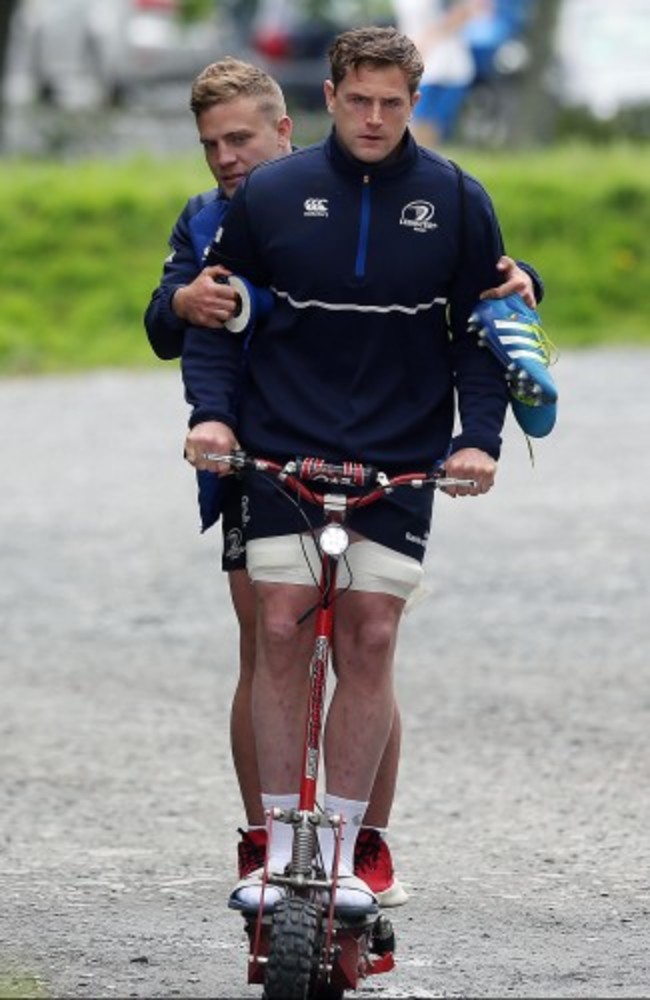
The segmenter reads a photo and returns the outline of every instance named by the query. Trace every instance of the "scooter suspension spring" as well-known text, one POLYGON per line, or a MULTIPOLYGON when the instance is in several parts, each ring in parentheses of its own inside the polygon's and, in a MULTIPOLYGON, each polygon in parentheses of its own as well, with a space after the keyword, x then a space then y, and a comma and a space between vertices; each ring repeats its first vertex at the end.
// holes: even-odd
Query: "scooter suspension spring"
POLYGON ((312 859, 314 854, 315 840, 316 833, 312 825, 304 817, 294 831, 292 854, 292 867, 294 874, 298 875, 309 876, 311 872, 312 859))

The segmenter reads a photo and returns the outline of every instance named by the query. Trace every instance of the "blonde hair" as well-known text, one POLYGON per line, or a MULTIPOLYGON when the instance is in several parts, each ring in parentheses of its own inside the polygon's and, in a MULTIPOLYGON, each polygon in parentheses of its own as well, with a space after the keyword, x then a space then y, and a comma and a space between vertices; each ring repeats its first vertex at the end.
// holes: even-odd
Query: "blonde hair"
POLYGON ((257 100, 261 111, 276 121, 286 115, 286 104, 282 90, 274 79, 260 68, 232 57, 228 57, 209 65, 195 78, 191 88, 190 107, 195 116, 215 105, 226 103, 241 97, 249 97, 257 100))
POLYGON ((352 29, 337 36, 330 47, 329 56, 332 82, 335 88, 341 83, 350 69, 356 70, 361 66, 385 67, 395 65, 405 73, 410 94, 417 91, 424 68, 423 60, 414 42, 395 28, 371 26, 352 29))

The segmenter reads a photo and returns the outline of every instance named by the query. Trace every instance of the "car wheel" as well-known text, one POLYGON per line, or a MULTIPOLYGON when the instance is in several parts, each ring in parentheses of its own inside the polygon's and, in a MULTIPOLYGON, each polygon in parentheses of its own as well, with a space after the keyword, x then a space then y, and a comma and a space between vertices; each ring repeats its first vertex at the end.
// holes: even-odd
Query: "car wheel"
POLYGON ((41 32, 34 35, 29 55, 29 74, 33 82, 34 92, 34 97, 37 103, 41 103, 52 106, 60 104, 57 88, 53 81, 44 70, 45 60, 45 42, 43 36, 41 32))
POLYGON ((126 105, 128 94, 128 87, 123 81, 115 78, 107 65, 99 46, 93 38, 89 37, 85 43, 83 53, 83 73, 92 86, 92 95, 94 100, 99 106, 117 108, 126 105))

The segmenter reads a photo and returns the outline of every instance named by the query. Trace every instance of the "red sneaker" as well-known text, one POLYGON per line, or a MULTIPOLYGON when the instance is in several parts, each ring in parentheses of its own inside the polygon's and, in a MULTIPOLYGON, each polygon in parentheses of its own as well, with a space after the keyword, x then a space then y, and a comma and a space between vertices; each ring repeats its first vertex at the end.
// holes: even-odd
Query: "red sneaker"
POLYGON ((240 880, 245 878, 258 869, 262 868, 264 864, 267 841, 267 831, 263 828, 246 831, 239 828, 241 839, 238 845, 238 864, 240 880))
POLYGON ((380 906, 389 907, 402 905, 408 900, 408 895, 399 881, 395 876, 391 854, 387 843, 376 829, 364 826, 359 832, 355 846, 354 865, 354 874, 363 880, 373 892, 380 906))

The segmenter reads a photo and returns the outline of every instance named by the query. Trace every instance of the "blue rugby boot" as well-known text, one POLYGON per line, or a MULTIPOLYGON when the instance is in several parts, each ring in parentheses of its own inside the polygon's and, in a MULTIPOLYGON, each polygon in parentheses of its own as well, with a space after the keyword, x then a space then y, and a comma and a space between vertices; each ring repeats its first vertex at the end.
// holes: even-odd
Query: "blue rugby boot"
POLYGON ((530 437, 539 438, 547 436, 555 426, 557 414, 557 404, 553 403, 532 405, 521 401, 512 396, 510 401, 513 414, 524 433, 530 437))
POLYGON ((515 400, 530 407, 557 403, 558 393, 548 369, 554 358, 553 346, 542 328, 539 314, 525 303, 521 296, 514 294, 502 299, 481 300, 473 310, 467 327, 478 334, 480 344, 487 347, 503 366, 511 394, 515 400))

